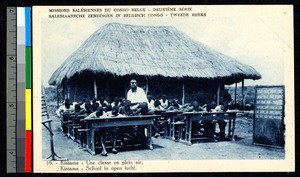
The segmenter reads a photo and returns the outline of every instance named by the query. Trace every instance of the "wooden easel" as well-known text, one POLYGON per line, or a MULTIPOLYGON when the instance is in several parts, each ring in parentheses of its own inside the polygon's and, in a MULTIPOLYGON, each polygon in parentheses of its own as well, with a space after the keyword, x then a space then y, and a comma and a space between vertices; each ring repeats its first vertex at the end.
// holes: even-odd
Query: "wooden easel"
POLYGON ((49 131, 50 137, 50 143, 51 153, 47 158, 47 159, 56 160, 68 160, 65 158, 63 158, 57 155, 54 150, 54 146, 53 137, 54 133, 52 131, 51 125, 52 119, 50 119, 47 111, 47 107, 46 102, 44 96, 44 86, 42 89, 42 117, 45 116, 47 116, 47 120, 42 121, 43 126, 49 131), (48 123, 48 126, 45 124, 48 123), (55 158, 57 157, 58 159, 55 158))

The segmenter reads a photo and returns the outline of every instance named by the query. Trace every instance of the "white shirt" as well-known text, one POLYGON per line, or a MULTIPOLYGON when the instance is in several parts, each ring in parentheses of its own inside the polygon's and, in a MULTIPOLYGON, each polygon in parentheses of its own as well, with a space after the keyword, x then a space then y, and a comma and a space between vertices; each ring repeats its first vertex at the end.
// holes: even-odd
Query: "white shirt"
POLYGON ((60 117, 61 117, 61 113, 64 112, 70 111, 70 112, 74 110, 74 108, 72 104, 68 110, 65 106, 66 105, 63 105, 59 107, 56 111, 57 116, 60 117))
MULTIPOLYGON (((113 108, 115 106, 115 102, 112 102, 111 105, 113 108)), ((117 106, 120 106, 121 104, 121 102, 119 102, 117 106)))
POLYGON ((105 113, 104 112, 103 116, 100 117, 104 118, 115 117, 127 117, 125 115, 121 114, 119 114, 116 116, 112 114, 112 111, 109 111, 105 113))
MULTIPOLYGON (((85 107, 85 103, 86 105, 85 101, 80 107, 85 109, 86 111, 85 107)), ((92 102, 90 101, 91 106, 92 104, 92 102)))
POLYGON ((224 105, 220 105, 216 106, 213 110, 212 108, 212 112, 224 112, 222 108, 223 106, 224 105))
POLYGON ((132 104, 133 103, 139 103, 144 102, 148 103, 147 97, 143 89, 139 87, 137 87, 135 93, 134 91, 133 93, 131 88, 127 93, 127 100, 130 100, 132 104))
POLYGON ((86 119, 95 118, 99 118, 101 116, 97 117, 96 115, 96 111, 92 113, 86 117, 84 118, 86 119))
POLYGON ((161 102, 161 106, 164 108, 168 107, 168 100, 166 99, 164 103, 163 99, 158 100, 161 102))
POLYGON ((155 102, 152 98, 148 105, 148 107, 150 110, 155 109, 154 102, 155 102))
MULTIPOLYGON (((95 102, 98 103, 100 106, 101 104, 99 100, 95 102)), ((104 102, 107 106, 108 104, 108 103, 105 99, 104 102)), ((91 104, 92 104, 92 103, 91 102, 91 104)))

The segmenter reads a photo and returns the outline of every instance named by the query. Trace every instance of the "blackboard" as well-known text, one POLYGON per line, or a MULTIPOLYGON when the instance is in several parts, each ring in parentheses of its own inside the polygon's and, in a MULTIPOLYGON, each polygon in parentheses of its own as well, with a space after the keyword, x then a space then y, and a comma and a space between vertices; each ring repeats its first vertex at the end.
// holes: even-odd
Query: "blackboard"
POLYGON ((256 86, 255 99, 255 105, 253 125, 253 143, 259 145, 264 145, 284 148, 284 111, 285 95, 284 86, 256 86))

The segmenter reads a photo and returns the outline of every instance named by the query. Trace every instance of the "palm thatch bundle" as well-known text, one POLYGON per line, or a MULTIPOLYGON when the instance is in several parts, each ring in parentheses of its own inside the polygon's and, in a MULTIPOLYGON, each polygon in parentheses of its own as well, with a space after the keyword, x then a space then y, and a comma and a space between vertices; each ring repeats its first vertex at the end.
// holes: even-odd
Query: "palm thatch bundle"
POLYGON ((49 85, 60 85, 64 78, 68 79, 75 75, 87 70, 94 73, 112 74, 118 76, 134 75, 147 76, 158 76, 176 78, 183 78, 187 77, 201 79, 220 79, 224 78, 243 79, 260 79, 261 75, 252 67, 241 63, 230 57, 222 54, 201 43, 194 40, 173 27, 165 26, 138 26, 116 23, 111 23, 102 27, 89 37, 76 51, 72 53, 54 73, 49 81, 49 85))

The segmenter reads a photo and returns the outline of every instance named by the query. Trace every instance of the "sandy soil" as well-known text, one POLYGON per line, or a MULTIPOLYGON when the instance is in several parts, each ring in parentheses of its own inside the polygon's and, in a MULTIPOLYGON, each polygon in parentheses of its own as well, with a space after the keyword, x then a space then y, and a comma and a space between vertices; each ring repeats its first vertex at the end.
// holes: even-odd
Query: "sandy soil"
MULTIPOLYGON (((160 137, 158 138, 152 138, 154 146, 154 150, 146 149, 140 146, 136 147, 129 147, 125 149, 118 148, 119 154, 114 154, 110 153, 110 149, 108 149, 108 156, 104 157, 99 154, 94 156, 83 150, 78 148, 79 144, 63 135, 59 128, 60 124, 59 119, 51 113, 52 124, 52 129, 54 133, 54 142, 55 152, 60 156, 72 160, 123 160, 127 159, 138 160, 192 160, 215 159, 235 159, 239 160, 244 159, 285 159, 285 153, 284 149, 280 149, 254 145, 252 143, 252 139, 253 127, 251 114, 247 117, 239 117, 236 121, 236 141, 232 142, 232 141, 206 142, 205 141, 195 142, 190 146, 184 144, 160 137)), ((42 127, 42 157, 45 159, 52 152, 50 151, 49 134, 46 128, 42 127)))

